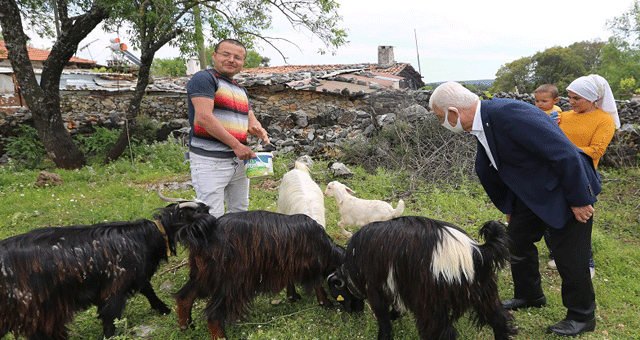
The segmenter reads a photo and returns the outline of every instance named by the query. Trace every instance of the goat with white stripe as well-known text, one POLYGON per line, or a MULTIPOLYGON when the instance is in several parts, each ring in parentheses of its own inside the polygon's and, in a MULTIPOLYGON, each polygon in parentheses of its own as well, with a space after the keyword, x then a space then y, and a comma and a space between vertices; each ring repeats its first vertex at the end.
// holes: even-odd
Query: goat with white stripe
POLYGON ((370 223, 358 230, 348 242, 344 264, 328 278, 331 295, 343 304, 347 311, 363 311, 363 299, 368 301, 377 319, 379 328, 378 339, 392 339, 391 320, 406 310, 413 312, 421 339, 457 339, 457 332, 452 324, 471 308, 475 311, 475 322, 478 327, 488 325, 493 328, 495 339, 504 340, 517 332, 511 324, 513 317, 503 308, 498 294, 496 270, 504 266, 509 257, 507 231, 502 224, 495 221, 487 222, 480 231, 486 242, 481 245, 472 239, 460 228, 449 223, 416 216, 404 216, 387 221, 370 223))

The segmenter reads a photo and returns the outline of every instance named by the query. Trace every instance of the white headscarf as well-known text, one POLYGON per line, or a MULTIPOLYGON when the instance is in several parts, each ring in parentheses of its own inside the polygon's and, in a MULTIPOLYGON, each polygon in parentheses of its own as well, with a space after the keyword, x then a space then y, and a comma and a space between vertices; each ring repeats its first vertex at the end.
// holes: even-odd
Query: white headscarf
POLYGON ((620 128, 620 122, 614 97, 610 87, 606 79, 601 76, 592 73, 591 75, 579 77, 570 84, 567 88, 568 91, 571 91, 588 100, 595 103, 596 107, 597 107, 613 116, 616 128, 620 128))

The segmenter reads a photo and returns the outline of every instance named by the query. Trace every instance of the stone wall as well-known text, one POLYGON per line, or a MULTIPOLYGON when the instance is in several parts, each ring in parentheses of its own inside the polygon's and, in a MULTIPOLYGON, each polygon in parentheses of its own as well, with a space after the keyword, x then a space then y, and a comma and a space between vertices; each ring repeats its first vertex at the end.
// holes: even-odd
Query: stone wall
MULTIPOLYGON (((617 101, 618 113, 621 123, 621 127, 625 128, 625 124, 630 129, 632 124, 640 125, 640 102, 633 100, 626 100, 622 101, 617 101)), ((501 92, 493 94, 493 97, 498 98, 509 98, 524 101, 535 105, 535 97, 531 94, 519 94, 501 92)), ((564 111, 572 110, 568 97, 560 97, 557 105, 564 111)))
MULTIPOLYGON (((380 126, 393 123, 398 119, 412 121, 429 117, 427 109, 430 91, 382 90, 366 94, 344 95, 335 93, 294 90, 280 85, 248 87, 251 104, 258 118, 269 132, 272 142, 278 151, 284 152, 295 150, 300 153, 316 154, 334 146, 343 139, 362 135, 366 137, 371 136, 380 126)), ((62 97, 61 106, 64 121, 71 133, 91 133, 96 126, 119 129, 124 123, 124 113, 129 97, 125 96, 77 96, 67 95, 62 97)), ((188 129, 186 96, 181 94, 174 96, 146 96, 141 105, 141 113, 155 120, 162 126, 159 140, 171 133, 183 137, 188 129)), ((640 103, 633 101, 619 102, 620 117, 623 125, 623 133, 630 133, 635 145, 640 145, 637 127, 640 122, 640 103)), ((21 108, 14 113, 7 113, 0 110, 0 133, 3 137, 15 135, 15 126, 21 123, 33 124, 29 111, 21 108)), ((533 96, 497 92, 494 97, 506 97, 533 103, 533 96)), ((569 110, 567 98, 561 98, 560 106, 569 110)), ((0 155, 3 153, 0 139, 0 155)))

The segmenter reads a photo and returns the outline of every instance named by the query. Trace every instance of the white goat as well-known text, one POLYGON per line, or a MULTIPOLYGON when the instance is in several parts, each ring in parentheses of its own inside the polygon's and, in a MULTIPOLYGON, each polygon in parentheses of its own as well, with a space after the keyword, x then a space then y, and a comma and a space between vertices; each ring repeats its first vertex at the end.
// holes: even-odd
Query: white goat
POLYGON ((314 182, 309 173, 308 167, 302 161, 296 161, 293 169, 286 173, 283 177, 279 189, 278 207, 277 212, 290 215, 295 214, 304 214, 310 217, 324 227, 326 226, 325 219, 325 210, 323 193, 320 187, 314 182))
POLYGON ((351 195, 354 191, 345 185, 337 181, 333 181, 328 184, 324 194, 335 198, 338 205, 341 218, 337 225, 345 236, 351 237, 352 233, 346 231, 345 226, 363 226, 369 223, 377 221, 385 221, 399 216, 404 212, 405 205, 402 199, 399 200, 395 210, 389 203, 379 200, 367 200, 358 198, 351 195))

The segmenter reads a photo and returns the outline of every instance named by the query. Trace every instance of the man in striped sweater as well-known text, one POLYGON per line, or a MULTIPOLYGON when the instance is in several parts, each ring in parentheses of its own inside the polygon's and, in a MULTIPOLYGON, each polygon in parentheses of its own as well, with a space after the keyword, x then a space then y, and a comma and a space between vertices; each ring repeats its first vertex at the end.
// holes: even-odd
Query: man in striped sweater
POLYGON ((197 72, 186 85, 188 101, 189 119, 191 125, 189 155, 192 181, 197 197, 211 207, 209 212, 217 218, 225 213, 225 202, 228 213, 248 210, 249 179, 247 178, 243 161, 256 157, 255 153, 246 145, 248 132, 270 144, 266 131, 255 117, 248 100, 247 92, 232 79, 243 67, 246 55, 246 50, 243 44, 234 39, 225 39, 218 43, 213 51, 214 68, 197 72))

